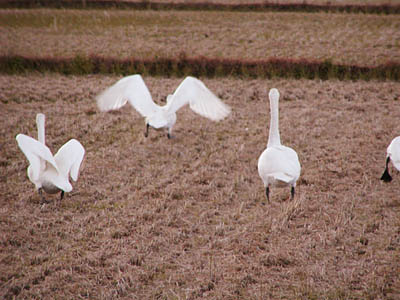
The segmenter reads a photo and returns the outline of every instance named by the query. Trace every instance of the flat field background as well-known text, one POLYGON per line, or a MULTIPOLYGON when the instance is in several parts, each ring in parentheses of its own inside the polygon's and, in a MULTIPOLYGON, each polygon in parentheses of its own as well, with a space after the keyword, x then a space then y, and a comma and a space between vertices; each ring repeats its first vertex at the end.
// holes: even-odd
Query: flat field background
MULTIPOLYGON (((389 185, 379 180, 384 168, 386 148, 391 139, 400 134, 400 83, 391 81, 322 81, 277 79, 201 78, 210 89, 232 108, 232 114, 220 123, 214 123, 195 114, 188 107, 179 111, 173 139, 168 140, 164 132, 151 131, 147 140, 144 136, 144 120, 128 105, 115 112, 99 113, 94 96, 123 76, 116 75, 65 76, 56 74, 30 73, 22 75, 0 75, 0 298, 11 299, 357 299, 398 299, 400 294, 400 173, 390 168, 394 178, 389 185), (19 132, 36 137, 35 115, 39 112, 46 114, 46 143, 54 153, 71 138, 77 138, 86 149, 85 162, 73 191, 58 202, 58 196, 46 195, 47 204, 40 204, 40 197, 25 175, 28 162, 17 146, 15 137, 19 132), (267 144, 269 121, 268 90, 273 87, 280 89, 280 129, 282 142, 298 151, 302 169, 294 201, 289 201, 290 188, 274 188, 268 204, 257 170, 257 160, 267 144)), ((6 54, 73 56, 78 52, 117 56, 126 55, 175 55, 183 51, 194 55, 238 57, 300 56, 321 57, 328 53, 329 59, 360 64, 372 64, 399 59, 398 17, 379 15, 256 13, 250 16, 244 13, 180 12, 159 12, 51 10, 0 10, 0 49, 6 54), (318 26, 309 26, 309 38, 303 37, 300 25, 316 18, 318 26), (201 31, 196 24, 202 19, 209 25, 201 31), (182 30, 174 42, 173 31, 182 30), (184 16, 184 21, 176 21, 175 15, 184 16), (268 48, 262 55, 261 44, 268 48), (233 40, 223 34, 235 36, 233 40)), ((145 80, 156 102, 163 103, 168 93, 172 93, 183 78, 146 77, 145 80)))
MULTIPOLYGON (((219 123, 213 123, 196 115, 186 108, 179 112, 173 140, 168 140, 164 133, 151 131, 148 139, 143 137, 144 121, 129 105, 114 113, 99 113, 93 96, 119 78, 106 76, 68 77, 53 75, 1 76, 1 164, 4 172, 1 178, 1 280, 3 296, 35 297, 157 299, 213 298, 236 299, 395 299, 399 292, 400 212, 400 174, 394 172, 394 182, 385 185, 379 179, 384 167, 385 151, 389 141, 400 132, 400 115, 398 82, 342 82, 338 81, 205 79, 205 83, 233 109, 231 116, 219 123), (39 197, 26 177, 27 162, 13 138, 20 132, 36 137, 35 114, 40 111, 47 115, 47 144, 54 152, 73 136, 82 142, 87 152, 84 167, 73 191, 60 203, 58 197, 46 196, 52 203, 40 206, 39 197), (303 168, 295 200, 288 201, 289 189, 277 188, 273 190, 271 203, 266 203, 263 185, 257 173, 257 159, 266 146, 269 119, 268 90, 271 86, 279 88, 282 93, 280 126, 283 143, 297 150, 303 168)), ((144 79, 159 102, 180 83, 180 79, 148 78, 144 79)))
POLYGON ((45 9, 13 10, 0 10, 0 55, 17 55, 47 57, 67 57, 97 55, 108 57, 130 58, 178 57, 183 54, 189 57, 227 58, 254 59, 283 58, 317 60, 329 60, 335 63, 374 66, 390 62, 400 62, 400 18, 396 15, 317 13, 269 13, 198 11, 143 11, 121 10, 73 10, 45 9))

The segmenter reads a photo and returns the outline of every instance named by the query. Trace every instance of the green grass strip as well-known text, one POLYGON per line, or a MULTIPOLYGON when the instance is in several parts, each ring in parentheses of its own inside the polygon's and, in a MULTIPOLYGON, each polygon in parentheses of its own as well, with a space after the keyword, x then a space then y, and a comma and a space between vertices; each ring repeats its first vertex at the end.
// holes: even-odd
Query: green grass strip
POLYGON ((329 61, 318 62, 306 60, 274 59, 255 61, 198 57, 189 58, 184 56, 177 58, 135 59, 136 58, 119 59, 96 56, 67 58, 11 56, 0 56, 0 73, 7 74, 19 74, 29 72, 56 72, 68 75, 107 74, 118 74, 125 75, 138 73, 146 75, 172 77, 181 77, 189 75, 200 77, 222 77, 227 76, 245 78, 301 78, 326 80, 330 79, 349 80, 369 80, 374 79, 400 81, 400 64, 396 62, 390 62, 383 65, 367 67, 363 66, 335 64, 329 61))
POLYGON ((188 3, 165 3, 148 1, 144 0, 139 2, 128 2, 116 0, 112 1, 96 0, 0 0, 0 8, 73 8, 77 9, 86 8, 109 8, 128 9, 145 10, 149 9, 154 10, 171 10, 232 11, 249 11, 253 12, 268 11, 303 12, 337 12, 379 14, 400 14, 400 5, 389 4, 373 5, 366 5, 346 4, 342 5, 332 4, 309 4, 304 1, 304 3, 276 3, 266 2, 262 3, 226 4, 222 4, 206 2, 188 3))

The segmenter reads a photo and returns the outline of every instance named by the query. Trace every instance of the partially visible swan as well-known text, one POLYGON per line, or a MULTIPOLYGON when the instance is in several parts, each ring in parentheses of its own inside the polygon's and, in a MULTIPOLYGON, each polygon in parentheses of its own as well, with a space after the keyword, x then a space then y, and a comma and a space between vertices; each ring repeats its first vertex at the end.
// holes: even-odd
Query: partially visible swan
POLYGON ((390 182, 392 179, 391 175, 389 174, 388 167, 389 162, 391 161, 394 167, 399 171, 400 171, 400 136, 399 136, 395 138, 394 138, 388 147, 387 150, 386 166, 383 174, 381 178, 384 182, 390 182))
POLYGON ((75 182, 77 180, 81 163, 85 153, 83 146, 75 139, 70 140, 60 148, 54 157, 49 149, 45 144, 45 118, 44 114, 38 113, 36 117, 36 121, 38 129, 38 141, 24 134, 18 134, 16 138, 18 145, 28 160, 30 164, 27 169, 27 173, 30 180, 35 186, 44 201, 42 190, 50 194, 61 192, 61 199, 63 199, 64 193, 72 191, 72 187, 69 181, 69 175, 75 182))
POLYGON ((258 171, 260 176, 263 181, 266 191, 267 200, 269 201, 270 186, 280 183, 283 183, 291 186, 291 199, 294 198, 296 183, 300 175, 301 168, 297 153, 291 148, 282 145, 280 140, 279 127, 279 93, 276 88, 272 88, 269 93, 271 119, 270 120, 269 137, 267 147, 260 156, 258 162, 258 171))
POLYGON ((230 112, 230 107, 225 104, 206 87, 203 82, 193 77, 187 76, 181 83, 172 95, 167 96, 167 105, 161 106, 154 103, 150 93, 141 76, 137 74, 122 78, 113 85, 104 91, 96 97, 98 106, 101 111, 106 111, 118 109, 128 102, 145 118, 146 129, 145 136, 148 137, 148 131, 150 126, 156 129, 160 129, 164 128, 168 129, 167 137, 171 138, 172 129, 176 121, 176 111, 188 103, 193 111, 201 115, 214 121, 219 121, 226 117, 230 112))

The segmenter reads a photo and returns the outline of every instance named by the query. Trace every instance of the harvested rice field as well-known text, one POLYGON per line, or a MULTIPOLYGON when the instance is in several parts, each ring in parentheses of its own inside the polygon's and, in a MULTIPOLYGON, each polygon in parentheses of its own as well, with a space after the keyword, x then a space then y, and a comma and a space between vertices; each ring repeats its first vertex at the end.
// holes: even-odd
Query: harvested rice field
MULTIPOLYGON (((225 120, 213 122, 196 114, 187 106, 178 111, 172 139, 167 139, 166 132, 151 130, 146 139, 144 119, 128 104, 116 111, 100 112, 96 104, 95 95, 121 78, 122 74, 70 76, 53 73, 28 72, 15 75, 0 74, 0 299, 13 299, 325 299, 329 300, 370 299, 398 300, 400 296, 400 172, 389 166, 393 181, 387 184, 380 180, 385 167, 386 149, 392 139, 400 134, 400 87, 398 81, 316 80, 277 78, 237 78, 231 77, 199 78, 233 110, 225 120), (54 154, 71 138, 79 139, 86 151, 78 180, 64 197, 45 194, 45 204, 27 176, 28 161, 14 139, 19 132, 37 138, 35 118, 38 112, 46 114, 46 144, 54 154), (257 170, 257 161, 267 144, 270 119, 268 93, 272 86, 280 90, 279 123, 282 143, 296 150, 302 167, 294 199, 290 200, 290 187, 272 187, 269 203, 257 170)), ((0 9, 0 56, 52 57, 59 58, 96 55, 111 58, 197 57, 259 60, 273 58, 315 60, 361 66, 373 66, 400 61, 400 19, 395 15, 268 12, 260 13, 203 11, 165 11, 43 9, 0 9)), ((143 75, 156 104, 163 104, 184 78, 143 75)), ((329 1, 333 4, 358 4, 364 1, 329 1)), ((367 4, 383 4, 377 0, 369 0, 367 4)), ((326 3, 317 0, 308 3, 326 3)), ((398 4, 393 0, 384 3, 398 4)))
MULTIPOLYGON (((374 82, 279 80, 202 79, 232 110, 231 116, 217 124, 195 114, 188 107, 179 111, 173 139, 168 140, 164 132, 151 131, 148 138, 144 137, 144 121, 129 105, 110 113, 99 113, 93 96, 117 80, 119 76, 88 76, 82 77, 32 74, 23 76, 0 76, 1 163, 0 238, 1 297, 6 298, 181 299, 397 299, 400 292, 400 196, 400 173, 391 168, 393 180, 389 185, 379 180, 384 168, 386 146, 400 131, 399 88, 396 82, 374 82), (46 195, 47 204, 41 204, 39 196, 25 174, 28 163, 15 141, 16 134, 21 133, 36 137, 35 114, 40 111, 47 116, 46 131, 47 144, 54 153, 70 138, 77 138, 86 149, 84 166, 72 192, 59 202, 59 196, 46 195), (290 188, 273 188, 269 204, 257 169, 257 161, 268 140, 269 116, 268 89, 275 86, 281 91, 280 112, 281 142, 297 150, 302 167, 295 200, 289 201, 290 188)), ((179 78, 144 77, 156 102, 161 104, 180 82, 179 78)))
POLYGON ((394 62, 400 63, 400 18, 396 15, 309 13, 292 13, 288 12, 274 13, 173 11, 92 10, 26 9, 0 10, 0 55, 18 55, 38 57, 67 57, 95 55, 109 57, 146 59, 165 57, 195 57, 247 59, 257 60, 272 58, 285 58, 323 61, 328 60, 334 63, 352 65, 373 66, 394 62))

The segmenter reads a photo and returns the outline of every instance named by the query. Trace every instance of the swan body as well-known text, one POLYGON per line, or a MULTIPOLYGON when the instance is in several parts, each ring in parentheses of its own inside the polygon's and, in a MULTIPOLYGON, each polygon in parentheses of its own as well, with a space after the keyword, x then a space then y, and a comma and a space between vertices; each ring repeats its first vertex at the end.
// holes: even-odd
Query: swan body
POLYGON ((72 186, 69 181, 69 176, 75 181, 77 181, 80 167, 82 161, 85 153, 83 146, 77 140, 72 139, 62 146, 57 153, 53 156, 50 150, 45 144, 45 116, 39 112, 36 117, 38 132, 38 140, 23 134, 18 134, 16 138, 18 145, 28 160, 30 164, 27 169, 28 177, 42 196, 42 190, 50 194, 61 192, 61 199, 63 198, 64 192, 68 192, 72 191, 72 186))
POLYGON ((386 182, 390 182, 392 179, 391 175, 389 174, 388 167, 389 162, 392 162, 392 164, 399 172, 400 170, 400 136, 394 138, 391 142, 387 149, 386 162, 386 166, 383 174, 381 178, 381 180, 385 181, 386 182))
POLYGON ((225 104, 206 87, 203 82, 193 77, 189 76, 184 79, 172 95, 167 96, 167 104, 163 106, 156 105, 153 100, 149 91, 142 78, 138 73, 121 79, 101 93, 96 98, 98 107, 102 111, 106 111, 118 109, 123 106, 128 102, 145 118, 146 129, 145 134, 147 138, 149 126, 155 129, 165 129, 169 130, 167 135, 170 139, 173 126, 176 121, 176 112, 187 103, 193 111, 201 115, 214 121, 219 121, 226 117, 230 112, 230 107, 225 104))
POLYGON ((300 175, 301 168, 297 153, 291 148, 281 144, 279 130, 279 93, 277 89, 273 88, 269 93, 271 118, 270 120, 269 137, 267 147, 260 156, 258 162, 258 172, 264 184, 266 190, 267 200, 269 201, 270 186, 277 185, 291 185, 291 198, 293 199, 295 191, 296 183, 300 175))

